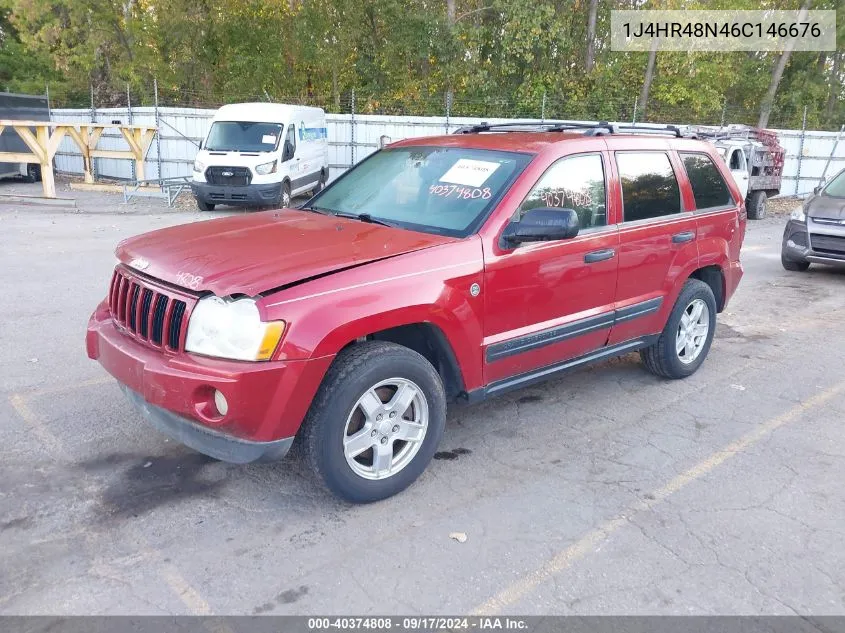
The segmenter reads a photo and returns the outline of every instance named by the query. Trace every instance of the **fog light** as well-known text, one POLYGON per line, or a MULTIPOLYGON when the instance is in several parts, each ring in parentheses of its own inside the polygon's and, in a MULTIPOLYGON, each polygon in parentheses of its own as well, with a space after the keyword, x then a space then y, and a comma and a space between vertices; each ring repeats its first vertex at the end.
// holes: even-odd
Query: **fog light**
POLYGON ((228 403, 223 393, 219 390, 215 390, 214 395, 214 399, 215 405, 217 409, 221 416, 226 416, 228 411, 228 403))

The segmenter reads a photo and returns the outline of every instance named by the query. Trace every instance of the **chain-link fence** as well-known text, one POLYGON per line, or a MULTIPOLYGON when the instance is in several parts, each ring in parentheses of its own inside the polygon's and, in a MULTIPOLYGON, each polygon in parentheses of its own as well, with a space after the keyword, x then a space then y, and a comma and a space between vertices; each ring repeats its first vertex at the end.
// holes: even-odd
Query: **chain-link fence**
MULTIPOLYGON (((474 96, 456 91, 429 95, 400 96, 373 94, 363 90, 348 90, 334 94, 307 94, 291 95, 264 93, 225 94, 225 98, 213 92, 160 86, 155 82, 141 90, 101 88, 50 95, 53 106, 63 108, 142 107, 146 106, 216 108, 226 103, 269 102, 309 105, 323 108, 327 113, 348 114, 379 114, 383 115, 594 120, 712 125, 737 124, 757 125, 760 113, 760 104, 732 103, 729 99, 707 106, 700 103, 668 103, 652 97, 644 109, 639 103, 639 89, 628 96, 613 99, 591 98, 568 99, 540 93, 533 97, 500 95, 490 96, 474 96)), ((817 130, 837 130, 842 123, 822 99, 805 103, 777 104, 772 108, 767 128, 799 129, 806 119, 807 128, 817 130)))

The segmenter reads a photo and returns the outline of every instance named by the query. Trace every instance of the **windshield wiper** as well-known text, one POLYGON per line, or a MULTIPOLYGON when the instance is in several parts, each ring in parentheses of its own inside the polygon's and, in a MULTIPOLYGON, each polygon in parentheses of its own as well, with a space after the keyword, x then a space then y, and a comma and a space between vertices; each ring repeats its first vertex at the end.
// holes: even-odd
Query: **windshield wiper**
POLYGON ((358 220, 364 222, 381 225, 393 228, 397 228, 395 224, 376 218, 367 213, 363 213, 357 214, 353 213, 335 212, 334 216, 358 220))
POLYGON ((317 213, 323 215, 332 215, 330 210, 315 206, 300 206, 297 210, 303 210, 312 212, 317 213))

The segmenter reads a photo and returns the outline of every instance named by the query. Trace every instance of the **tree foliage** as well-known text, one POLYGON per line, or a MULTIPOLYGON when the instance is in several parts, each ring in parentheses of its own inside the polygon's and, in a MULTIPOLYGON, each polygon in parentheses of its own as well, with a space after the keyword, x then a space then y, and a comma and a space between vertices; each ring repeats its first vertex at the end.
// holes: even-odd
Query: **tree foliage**
MULTIPOLYGON (((162 102, 171 105, 211 105, 249 99, 308 101, 333 110, 349 111, 353 89, 358 112, 374 111, 415 114, 442 114, 448 94, 453 115, 531 116, 716 122, 755 122, 779 55, 775 53, 709 53, 657 52, 647 102, 635 105, 643 85, 649 54, 610 51, 610 11, 614 8, 749 8, 798 9, 800 0, 500 0, 0 0, 0 87, 16 91, 41 93, 48 83, 53 102, 62 105, 88 105, 92 90, 97 105, 125 105, 127 86, 134 103, 151 103, 153 78, 157 78, 162 102)), ((769 124, 776 126, 798 125, 806 105, 809 125, 836 127, 845 119, 843 92, 845 25, 844 0, 814 0, 811 9, 837 9, 838 51, 792 53, 779 83, 769 124)))

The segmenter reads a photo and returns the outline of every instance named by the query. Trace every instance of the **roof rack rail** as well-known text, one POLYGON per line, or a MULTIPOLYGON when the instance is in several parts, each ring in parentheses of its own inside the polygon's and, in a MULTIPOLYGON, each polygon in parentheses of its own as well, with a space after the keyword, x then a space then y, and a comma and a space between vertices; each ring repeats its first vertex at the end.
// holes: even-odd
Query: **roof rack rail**
POLYGON ((613 133, 623 133, 668 134, 680 138, 684 137, 684 133, 678 126, 672 125, 662 125, 648 124, 644 125, 630 124, 613 124, 613 133))
POLYGON ((479 124, 462 127, 456 130, 453 134, 471 134, 487 132, 531 132, 540 131, 557 132, 571 130, 585 130, 589 133, 611 133, 610 124, 606 122, 584 122, 557 120, 539 122, 535 121, 496 123, 483 122, 479 124))
POLYGON ((626 133, 631 134, 669 134, 678 138, 695 135, 686 134, 676 125, 657 125, 649 124, 643 125, 610 123, 606 121, 592 122, 562 121, 547 121, 539 122, 533 121, 498 123, 492 123, 483 122, 479 124, 462 127, 456 130, 453 134, 474 134, 488 132, 554 132, 583 130, 586 135, 597 135, 626 133))

